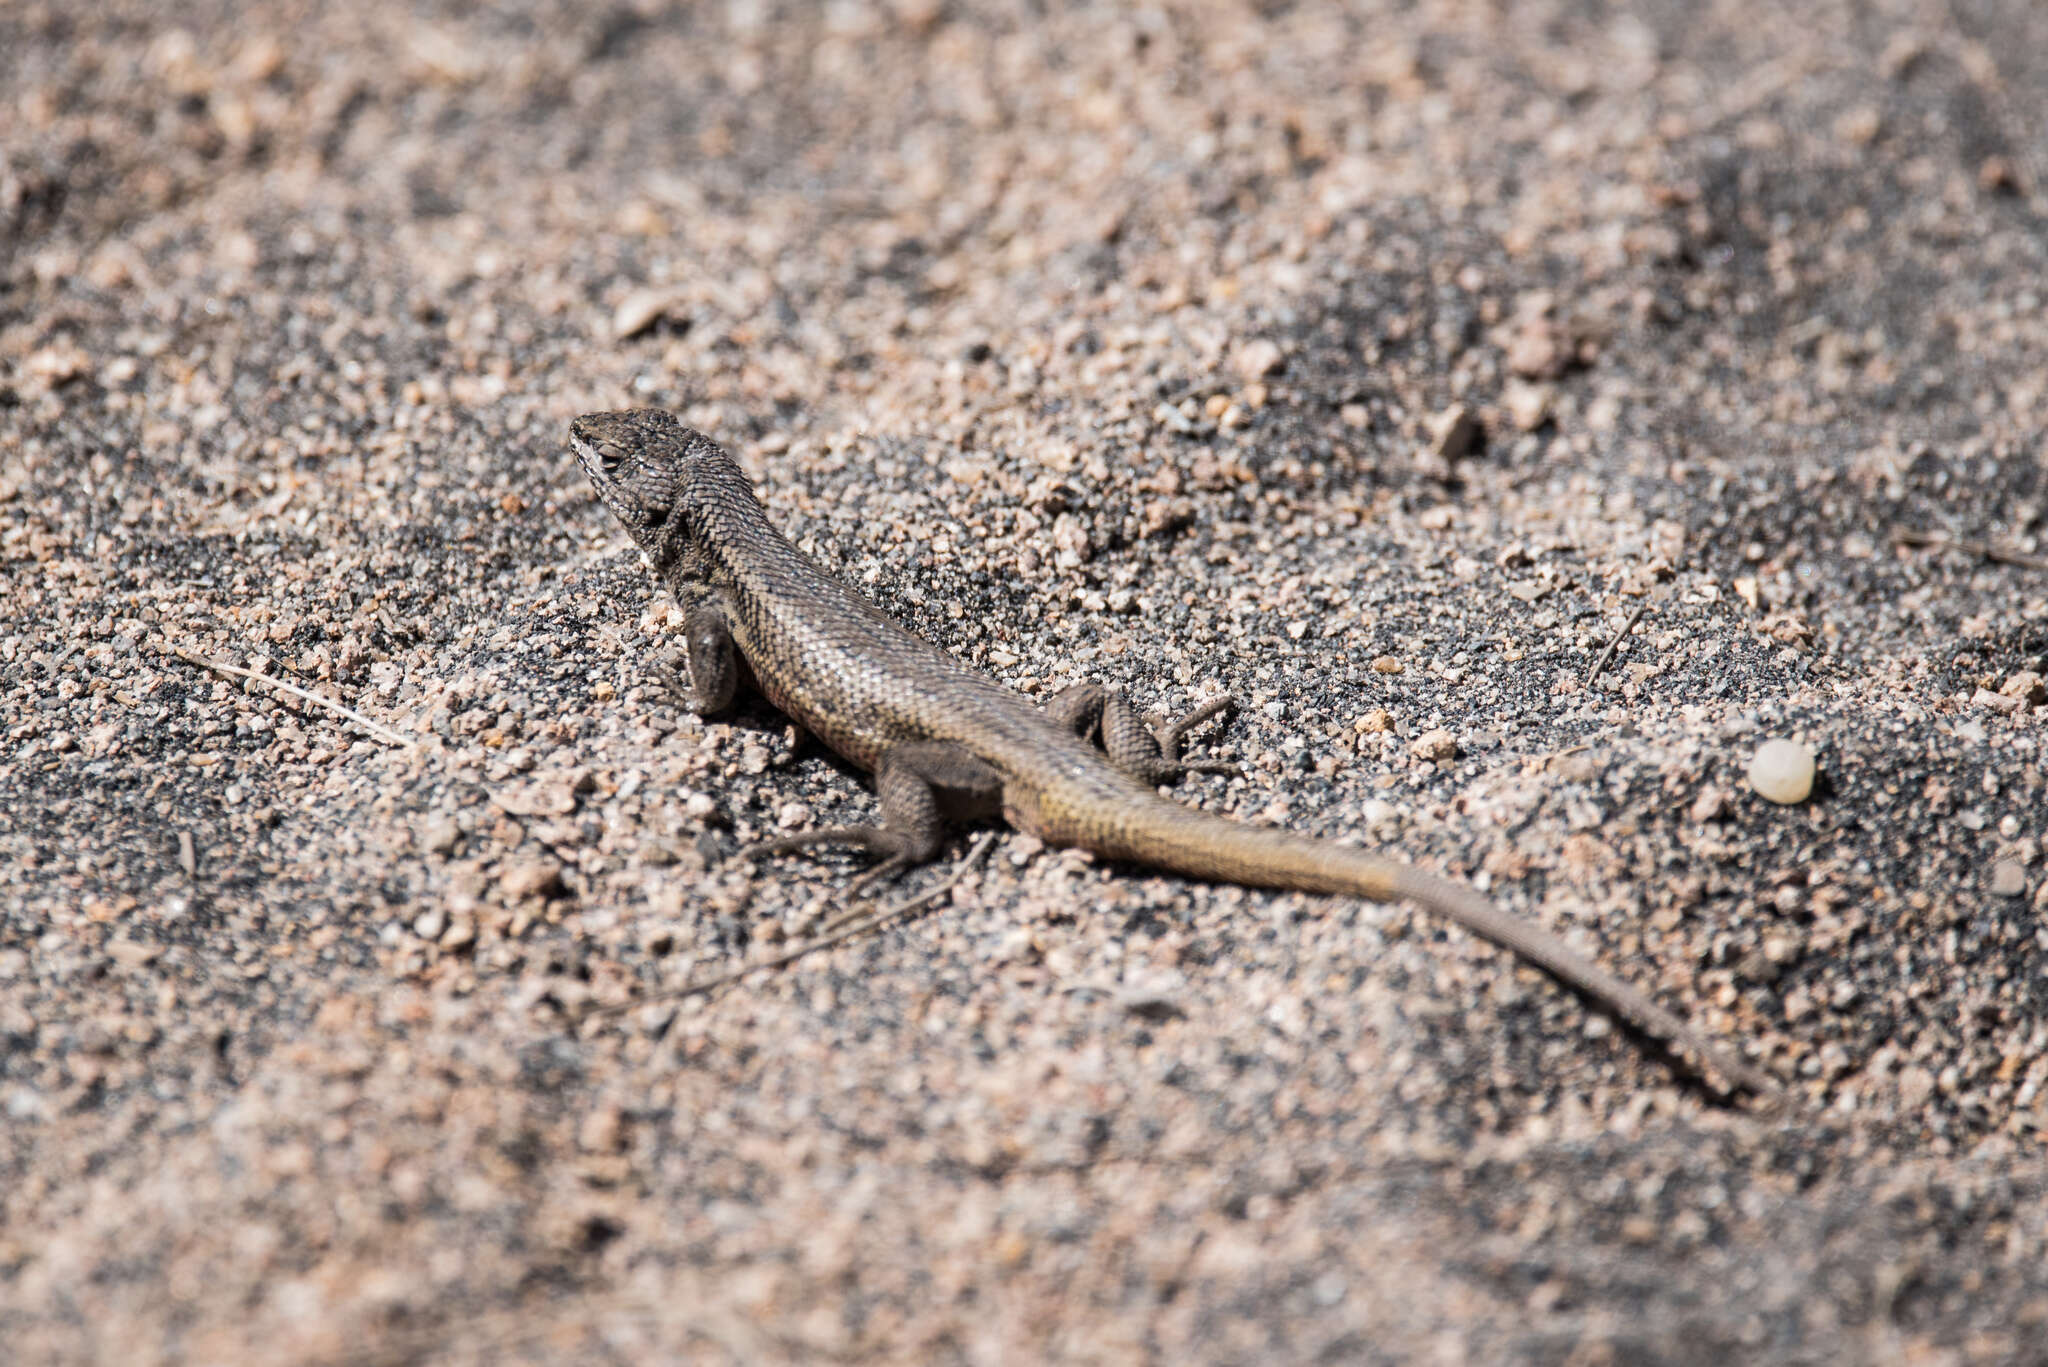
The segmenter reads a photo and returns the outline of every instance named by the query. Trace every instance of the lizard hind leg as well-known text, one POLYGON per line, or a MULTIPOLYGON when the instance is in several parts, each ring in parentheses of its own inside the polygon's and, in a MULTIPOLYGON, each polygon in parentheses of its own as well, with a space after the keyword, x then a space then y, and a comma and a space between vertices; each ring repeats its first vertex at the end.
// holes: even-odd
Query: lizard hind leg
POLYGON ((1069 730, 1085 741, 1093 739, 1103 710, 1106 691, 1101 685, 1092 681, 1080 681, 1066 687, 1047 701, 1043 710, 1055 723, 1069 730))
POLYGON ((1213 718, 1234 708, 1234 700, 1226 695, 1206 703, 1173 722, 1156 721, 1152 728, 1163 761, 1177 767, 1180 772, 1234 774, 1241 772, 1240 767, 1233 763, 1217 761, 1188 761, 1181 758, 1180 747, 1188 733, 1213 718))
POLYGON ((894 877, 914 866, 932 861, 941 846, 946 814, 979 815, 1000 799, 1001 774, 960 746, 944 742, 903 742, 885 751, 876 768, 875 783, 882 810, 880 824, 823 828, 759 843, 742 852, 751 859, 821 844, 849 844, 884 857, 842 893, 842 897, 894 877))
POLYGON ((1183 760, 1180 749, 1188 733, 1234 705, 1230 697, 1215 699, 1171 723, 1160 720, 1147 723, 1122 697, 1090 681, 1069 686, 1045 705, 1048 715, 1083 738, 1092 738, 1099 728, 1101 744, 1113 764, 1136 779, 1154 785, 1174 782, 1189 773, 1238 773, 1237 765, 1221 762, 1183 760))

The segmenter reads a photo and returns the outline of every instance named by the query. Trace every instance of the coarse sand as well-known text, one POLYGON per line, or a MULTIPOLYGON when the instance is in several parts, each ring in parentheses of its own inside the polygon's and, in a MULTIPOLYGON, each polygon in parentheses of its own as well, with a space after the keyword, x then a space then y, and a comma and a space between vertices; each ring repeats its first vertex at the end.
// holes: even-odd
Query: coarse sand
POLYGON ((0 1349, 8 1363, 2048 1363, 2048 24, 2048 7, 1988 0, 1039 7, 940 3, 15 3, 0 8, 0 1349), (1164 711, 1225 691, 1239 707, 1203 746, 1244 766, 1177 790, 1203 808, 1406 853, 1565 936, 1786 1081, 1795 1110, 1754 1116, 1534 971, 1412 909, 1192 884, 1001 836, 987 862, 915 919, 695 999, 656 993, 778 952, 857 867, 834 855, 745 865, 745 842, 873 811, 865 781, 758 702, 707 722, 684 710, 655 669, 677 620, 564 448, 576 413, 664 406, 734 450, 791 536, 914 629, 1034 697, 1091 677, 1164 711), (1780 807, 1750 789, 1751 757, 1782 738, 1817 757, 1812 796, 1780 807), (204 661, 267 675, 357 712, 361 721, 204 661))

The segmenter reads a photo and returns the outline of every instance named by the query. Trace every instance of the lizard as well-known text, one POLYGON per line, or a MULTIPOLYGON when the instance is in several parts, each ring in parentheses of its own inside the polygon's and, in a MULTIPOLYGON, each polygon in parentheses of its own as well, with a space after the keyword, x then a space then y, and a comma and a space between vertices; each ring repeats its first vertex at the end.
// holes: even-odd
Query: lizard
POLYGON ((773 527, 745 472, 727 452, 662 409, 585 414, 570 423, 570 447, 594 488, 683 608, 682 659, 688 675, 671 680, 699 715, 717 715, 746 684, 841 756, 872 774, 882 814, 877 824, 821 828, 751 846, 755 857, 821 843, 847 843, 880 857, 862 884, 937 858, 947 820, 1005 822, 1053 846, 1079 846, 1103 858, 1243 886, 1410 901, 1541 968, 1597 1006, 1668 1046, 1680 1046, 1726 1082, 1774 1105, 1784 1096, 1774 1079, 1714 1044, 1696 1027, 1535 924, 1513 917, 1471 886, 1357 847, 1230 820, 1162 797, 1160 787, 1192 771, 1228 767, 1190 762, 1179 754, 1184 735, 1228 704, 1216 701, 1171 725, 1149 726, 1122 696, 1092 682, 1076 683, 1041 704, 965 664, 894 621, 850 585, 826 571, 773 527))

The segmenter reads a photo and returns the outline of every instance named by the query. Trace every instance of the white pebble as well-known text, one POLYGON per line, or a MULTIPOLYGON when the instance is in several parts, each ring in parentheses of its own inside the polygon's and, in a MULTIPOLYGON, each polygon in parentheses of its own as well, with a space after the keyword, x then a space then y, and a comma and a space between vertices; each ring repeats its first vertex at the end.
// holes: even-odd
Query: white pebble
POLYGON ((1782 805, 1793 805, 1805 801, 1812 792, 1816 770, 1814 754, 1809 747, 1794 741, 1779 739, 1766 742, 1757 749, 1749 767, 1748 776, 1752 788, 1768 801, 1782 805))
POLYGON ((680 290, 672 288, 643 288, 630 293, 616 308, 611 322, 614 340, 626 340, 652 327, 663 318, 681 311, 685 301, 680 290))

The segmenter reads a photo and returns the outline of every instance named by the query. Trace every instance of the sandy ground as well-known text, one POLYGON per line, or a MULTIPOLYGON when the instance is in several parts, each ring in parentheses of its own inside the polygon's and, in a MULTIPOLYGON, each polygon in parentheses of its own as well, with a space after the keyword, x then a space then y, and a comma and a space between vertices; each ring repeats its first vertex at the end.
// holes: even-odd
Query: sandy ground
POLYGON ((1036 12, 948 3, 260 6, 30 3, 0 7, 0 1331, 11 1363, 965 1362, 2048 1362, 2048 704, 2048 377, 2048 9, 2016 3, 1413 3, 1036 12), (565 452, 570 416, 633 404, 669 406, 739 454, 781 526, 910 626, 1034 696, 1092 676, 1166 710, 1226 690, 1241 706, 1205 743, 1245 767, 1180 790, 1208 809, 1397 850, 1486 888, 1731 1040, 1799 1097, 1788 1116, 1753 1116, 1536 973, 1410 909, 1188 884, 1001 837, 989 862, 919 919, 702 998, 642 999, 780 950, 852 865, 791 858, 750 877, 742 843, 873 809, 863 781, 758 703, 707 724, 680 708, 649 667, 675 617, 565 452), (1796 808, 1761 802, 1744 767, 1774 735, 1815 747, 1822 786, 1796 808), (377 730, 178 655, 255 669, 355 709, 377 730))

